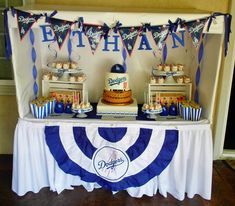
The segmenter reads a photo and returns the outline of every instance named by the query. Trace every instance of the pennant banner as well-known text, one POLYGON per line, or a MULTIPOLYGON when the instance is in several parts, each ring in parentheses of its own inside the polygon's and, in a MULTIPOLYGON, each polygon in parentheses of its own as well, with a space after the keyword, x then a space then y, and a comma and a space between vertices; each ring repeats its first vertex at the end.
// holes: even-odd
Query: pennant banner
POLYGON ((87 36, 93 55, 96 50, 100 41, 101 41, 101 39, 104 33, 103 31, 103 27, 102 26, 92 25, 84 25, 85 35, 86 33, 86 37, 87 36))
POLYGON ((33 25, 40 17, 42 15, 37 15, 22 11, 18 10, 16 10, 18 25, 19 32, 21 41, 23 38, 27 33, 33 25))
MULTIPOLYGON (((55 34, 56 39, 60 48, 61 48, 71 27, 72 24, 77 23, 81 31, 85 32, 87 37, 93 53, 95 52, 102 37, 107 38, 111 28, 116 33, 118 30, 123 43, 130 56, 132 52, 137 38, 141 31, 144 32, 150 31, 159 50, 163 50, 169 32, 177 32, 177 28, 180 26, 183 30, 185 28, 189 33, 195 47, 195 48, 199 48, 200 43, 202 39, 202 35, 204 27, 208 19, 207 30, 208 32, 214 18, 215 20, 217 16, 224 16, 225 22, 225 33, 224 37, 225 39, 224 43, 225 57, 228 49, 229 36, 231 32, 231 15, 227 13, 214 13, 204 19, 200 19, 187 22, 181 18, 177 18, 175 22, 168 20, 168 24, 164 25, 158 25, 152 26, 151 23, 143 24, 139 26, 121 27, 122 24, 118 21, 114 27, 110 28, 105 23, 101 26, 85 24, 82 16, 76 21, 72 22, 65 20, 52 18, 57 12, 55 9, 49 16, 47 13, 41 14, 35 14, 15 9, 13 7, 10 9, 4 9, 4 25, 6 33, 7 35, 8 31, 8 24, 7 13, 11 13, 13 17, 17 16, 18 28, 21 41, 36 21, 41 17, 45 17, 45 22, 50 23, 53 30, 55 34)), ((6 38, 6 55, 9 59, 11 55, 11 48, 9 38, 6 38)), ((70 43, 68 43, 68 50, 70 53, 70 43)), ((44 29, 43 32, 47 32, 44 29)))
POLYGON ((139 27, 121 27, 123 28, 119 28, 119 32, 122 39, 123 43, 126 48, 127 51, 130 56, 132 52, 136 41, 139 33, 140 29, 139 27))
POLYGON ((66 39, 67 35, 71 28, 71 25, 74 23, 69 21, 59 19, 51 18, 50 19, 50 23, 55 35, 55 37, 56 37, 59 48, 61 48, 63 44, 65 39, 66 39))
POLYGON ((204 20, 199 20, 188 22, 185 24, 185 26, 188 32, 189 33, 192 40, 193 44, 195 47, 196 48, 198 48, 201 42, 202 38, 203 31, 206 23, 207 21, 207 19, 202 19, 204 20))
POLYGON ((155 26, 151 27, 151 32, 154 40, 156 44, 160 51, 161 50, 162 50, 165 44, 165 42, 167 38, 169 31, 168 27, 160 26, 155 26))

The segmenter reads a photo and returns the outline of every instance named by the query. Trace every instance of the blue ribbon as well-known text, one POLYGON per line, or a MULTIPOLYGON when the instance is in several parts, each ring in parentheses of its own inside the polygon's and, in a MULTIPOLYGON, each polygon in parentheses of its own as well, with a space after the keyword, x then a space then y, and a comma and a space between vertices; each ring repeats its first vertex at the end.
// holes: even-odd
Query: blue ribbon
POLYGON ((179 19, 181 18, 177 18, 175 22, 174 23, 170 20, 168 20, 169 26, 169 30, 172 34, 172 32, 176 32, 179 24, 181 20, 179 19))
POLYGON ((12 6, 11 8, 11 12, 13 17, 15 17, 16 11, 12 6))
POLYGON ((80 28, 82 32, 85 32, 84 25, 84 21, 83 17, 79 17, 77 23, 78 21, 78 28, 80 28))
POLYGON ((232 17, 231 15, 227 13, 225 14, 218 12, 214 13, 209 17, 209 19, 207 29, 208 32, 209 30, 213 19, 214 19, 218 16, 219 16, 223 15, 224 17, 225 27, 224 44, 224 52, 225 56, 227 55, 228 47, 229 39, 231 31, 231 23, 232 17))
POLYGON ((9 33, 8 18, 7 12, 10 10, 7 8, 5 9, 4 10, 4 31, 5 47, 5 51, 6 59, 9 60, 10 60, 12 54, 11 43, 9 33))
POLYGON ((116 24, 113 28, 114 33, 117 33, 118 29, 122 26, 122 22, 121 24, 118 20, 116 24))
POLYGON ((149 23, 145 23, 144 25, 143 23, 142 30, 144 32, 151 31, 151 24, 149 23))
POLYGON ((231 31, 231 24, 232 16, 229 14, 225 14, 224 17, 225 24, 225 28, 224 43, 224 50, 225 56, 227 55, 228 47, 229 39, 231 31))
POLYGON ((57 11, 55 10, 49 15, 49 17, 47 13, 44 14, 45 18, 45 22, 50 23, 50 18, 51 18, 57 14, 57 11))
POLYGON ((103 33, 104 39, 107 39, 108 35, 110 29, 108 25, 104 23, 103 28, 103 33))
POLYGON ((182 19, 179 19, 179 23, 178 23, 180 26, 180 28, 184 28, 185 26, 186 21, 182 19))

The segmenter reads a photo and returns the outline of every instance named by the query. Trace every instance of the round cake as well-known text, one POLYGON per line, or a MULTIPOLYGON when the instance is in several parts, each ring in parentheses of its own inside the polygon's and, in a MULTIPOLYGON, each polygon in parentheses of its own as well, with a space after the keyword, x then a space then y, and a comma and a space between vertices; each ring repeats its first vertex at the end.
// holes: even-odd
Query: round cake
POLYGON ((103 96, 103 100, 108 103, 115 104, 124 104, 132 102, 132 94, 131 90, 127 91, 121 91, 115 90, 117 91, 112 91, 104 90, 103 96))

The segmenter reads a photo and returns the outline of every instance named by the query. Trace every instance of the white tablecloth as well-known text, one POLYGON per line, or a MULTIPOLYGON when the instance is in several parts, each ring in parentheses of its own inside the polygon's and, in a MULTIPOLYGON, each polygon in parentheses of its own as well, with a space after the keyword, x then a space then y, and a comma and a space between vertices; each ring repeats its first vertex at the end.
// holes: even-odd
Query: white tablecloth
POLYGON ((130 187, 126 189, 131 196, 138 197, 145 195, 152 196, 158 192, 167 198, 167 193, 169 193, 179 200, 183 200, 186 194, 191 199, 196 193, 206 199, 211 199, 212 173, 212 136, 209 122, 199 122, 195 123, 189 122, 176 122, 132 121, 120 122, 116 121, 86 120, 72 120, 68 121, 64 120, 41 120, 19 119, 15 132, 14 143, 14 150, 12 190, 17 193, 20 197, 30 191, 37 193, 42 187, 48 187, 53 191, 59 193, 66 189, 73 189, 73 186, 83 185, 87 191, 91 191, 95 188, 101 187, 96 183, 88 183, 81 180, 79 176, 68 174, 61 170, 51 153, 46 143, 45 136, 45 126, 51 126, 58 125, 65 128, 68 127, 118 127, 137 128, 150 128, 157 130, 175 129, 179 131, 178 145, 170 164, 157 176, 153 178, 141 187, 130 187))

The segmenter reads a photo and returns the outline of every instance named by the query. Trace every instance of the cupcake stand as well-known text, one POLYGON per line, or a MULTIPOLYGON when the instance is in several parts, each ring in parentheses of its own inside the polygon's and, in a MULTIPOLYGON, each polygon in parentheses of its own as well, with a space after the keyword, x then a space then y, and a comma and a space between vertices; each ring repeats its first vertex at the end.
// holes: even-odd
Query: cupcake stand
MULTIPOLYGON (((108 40, 101 40, 96 50, 92 53, 87 36, 78 32, 73 26, 70 36, 73 50, 68 50, 68 37, 65 41, 63 46, 59 49, 49 25, 40 17, 31 29, 34 33, 33 45, 27 33, 21 42, 19 35, 16 18, 9 11, 8 16, 9 29, 12 48, 12 56, 18 104, 19 118, 15 131, 12 189, 17 195, 22 196, 31 191, 37 194, 44 186, 60 194, 64 189, 72 189, 76 186, 83 186, 88 191, 102 187, 109 190, 114 194, 125 189, 132 197, 152 196, 158 193, 166 197, 168 193, 180 200, 184 199, 186 194, 190 198, 197 194, 207 200, 211 199, 212 171, 212 135, 211 128, 218 75, 222 50, 223 31, 224 25, 223 18, 216 17, 217 24, 212 24, 204 48, 203 68, 201 74, 200 85, 195 85, 194 80, 197 67, 197 52, 191 43, 191 39, 185 34, 185 43, 183 47, 177 42, 177 49, 170 34, 166 42, 168 49, 168 62, 185 64, 185 73, 191 77, 193 83, 178 85, 182 92, 186 92, 191 97, 197 86, 203 111, 202 118, 198 121, 150 119, 146 118, 141 110, 141 106, 144 102, 144 94, 152 66, 161 63, 161 51, 154 57, 151 51, 140 51, 136 45, 131 56, 123 56, 123 45, 118 34, 112 33, 108 40), (132 92, 139 105, 138 115, 131 119, 120 118, 105 120, 96 115, 96 104, 102 95, 104 84, 104 77, 113 64, 121 62, 126 61, 132 92), (39 95, 46 95, 54 88, 74 91, 89 92, 89 101, 93 103, 89 110, 72 110, 79 115, 85 113, 87 118, 73 118, 74 114, 54 114, 43 119, 35 119, 30 111, 29 102, 33 100, 35 82, 37 83, 39 95), (42 80, 43 69, 47 68, 48 58, 55 57, 53 51, 57 51, 57 59, 68 57, 69 52, 71 59, 77 55, 81 56, 78 64, 87 75, 86 82, 71 82, 63 80, 54 81, 50 80, 42 80), (31 55, 32 46, 35 50, 37 55, 34 59, 35 67, 33 65, 31 55), (32 76, 32 70, 37 68, 37 75, 32 76), (115 48, 114 41, 118 41, 115 48), (110 163, 111 158, 114 162, 110 163), (107 166, 111 163, 112 167, 107 166)), ((208 16, 208 13, 129 13, 85 11, 79 11, 79 16, 83 17, 85 22, 96 25, 101 21, 111 25, 114 20, 119 20, 123 26, 138 25, 142 22, 149 22, 153 25, 167 24, 169 18, 173 21, 179 16, 184 20, 198 19, 208 16)), ((54 18, 70 20, 78 19, 78 12, 59 10, 54 18)), ((154 93, 167 85, 154 83, 148 85, 154 93)), ((50 9, 42 11, 35 9, 19 8, 25 11, 36 13, 51 12, 54 11, 50 9)), ((152 36, 148 33, 147 37, 153 51, 155 47, 152 36)), ((175 88, 170 83, 167 90, 175 88)), ((138 38, 136 44, 140 44, 138 38)), ((180 30, 178 35, 183 34, 180 30)))

